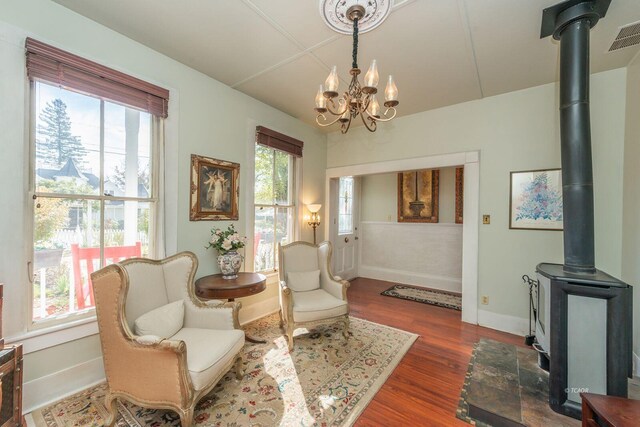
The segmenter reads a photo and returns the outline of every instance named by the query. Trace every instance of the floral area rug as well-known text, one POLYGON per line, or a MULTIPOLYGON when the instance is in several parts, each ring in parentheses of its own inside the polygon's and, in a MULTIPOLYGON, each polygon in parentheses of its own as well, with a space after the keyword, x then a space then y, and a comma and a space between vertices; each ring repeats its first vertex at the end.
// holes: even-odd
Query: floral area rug
MULTIPOLYGON (((343 426, 352 425, 415 341, 417 335, 360 319, 350 318, 350 339, 345 341, 340 324, 321 325, 309 330, 297 329, 294 338, 294 352, 288 353, 286 338, 279 327, 277 313, 249 324, 245 329, 248 335, 267 340, 266 344, 244 344, 244 378, 238 382, 231 370, 211 392, 200 401, 196 409, 194 424, 200 426, 343 426)), ((88 426, 102 426, 106 416, 104 402, 106 383, 72 396, 32 413, 36 427, 88 426)), ((126 402, 119 402, 117 427, 168 426, 180 426, 177 414, 171 411, 142 408, 126 402)))
POLYGON ((461 310, 461 304, 462 302, 460 294, 438 290, 397 284, 382 292, 381 295, 394 297, 438 306, 457 310, 461 310))

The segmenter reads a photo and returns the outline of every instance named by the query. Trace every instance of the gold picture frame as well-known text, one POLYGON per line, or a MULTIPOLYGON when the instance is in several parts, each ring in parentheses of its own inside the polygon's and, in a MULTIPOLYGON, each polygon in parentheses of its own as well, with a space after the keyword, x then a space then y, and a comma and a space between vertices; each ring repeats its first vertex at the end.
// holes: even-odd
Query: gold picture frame
POLYGON ((240 164, 192 154, 191 158, 190 197, 190 221, 208 220, 212 221, 239 220, 238 200, 239 196, 239 176, 240 164))
POLYGON ((397 222, 424 223, 439 223, 439 170, 435 169, 426 169, 417 171, 418 175, 416 177, 416 171, 402 172, 398 173, 397 208, 397 222))
POLYGON ((455 181, 455 224, 462 224, 463 222, 464 191, 464 167, 457 167, 455 171, 456 172, 455 181))

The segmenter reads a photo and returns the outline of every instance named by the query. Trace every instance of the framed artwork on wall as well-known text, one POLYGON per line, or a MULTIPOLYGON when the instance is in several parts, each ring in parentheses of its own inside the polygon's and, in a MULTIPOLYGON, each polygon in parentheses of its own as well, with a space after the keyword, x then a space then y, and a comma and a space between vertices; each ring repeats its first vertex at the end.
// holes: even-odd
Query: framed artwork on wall
POLYGON ((463 213, 464 179, 464 167, 457 167, 455 171, 455 223, 459 224, 463 224, 463 213))
POLYGON ((562 178, 560 169, 538 170, 514 172, 510 172, 510 229, 551 230, 563 230, 562 178))
POLYGON ((191 155, 190 202, 190 221, 209 220, 238 220, 239 174, 240 164, 196 155, 191 155))
POLYGON ((439 211, 439 170, 434 169, 398 173, 397 210, 397 218, 398 222, 430 223, 437 223, 439 211))

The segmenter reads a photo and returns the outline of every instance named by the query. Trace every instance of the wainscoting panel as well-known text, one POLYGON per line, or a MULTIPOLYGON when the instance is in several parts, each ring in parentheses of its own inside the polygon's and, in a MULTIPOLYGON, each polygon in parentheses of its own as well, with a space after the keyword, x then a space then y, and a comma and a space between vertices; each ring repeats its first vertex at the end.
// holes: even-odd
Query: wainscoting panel
POLYGON ((362 221, 360 227, 360 258, 358 276, 457 292, 461 292, 462 274, 462 224, 417 224, 386 222, 362 221))

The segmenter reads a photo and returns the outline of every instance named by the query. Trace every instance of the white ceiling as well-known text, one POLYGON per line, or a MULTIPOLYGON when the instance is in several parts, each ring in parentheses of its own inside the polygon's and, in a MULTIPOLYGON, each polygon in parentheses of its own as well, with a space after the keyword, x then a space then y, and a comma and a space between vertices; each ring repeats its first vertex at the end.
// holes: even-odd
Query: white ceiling
MULTIPOLYGON (((308 123, 315 124, 314 97, 319 84, 323 83, 331 65, 336 65, 345 90, 351 63, 351 37, 332 32, 324 23, 319 13, 318 0, 53 0, 58 3, 308 123)), ((359 65, 365 72, 371 59, 377 59, 383 85, 388 73, 393 74, 399 89, 398 115, 405 115, 557 81, 557 42, 539 38, 542 10, 559 0, 396 0, 392 13, 380 27, 360 36, 359 65)), ((639 50, 639 45, 611 53, 606 52, 619 27, 640 20, 640 0, 613 0, 606 17, 598 23, 591 35, 591 59, 592 73, 626 66, 639 50)))

